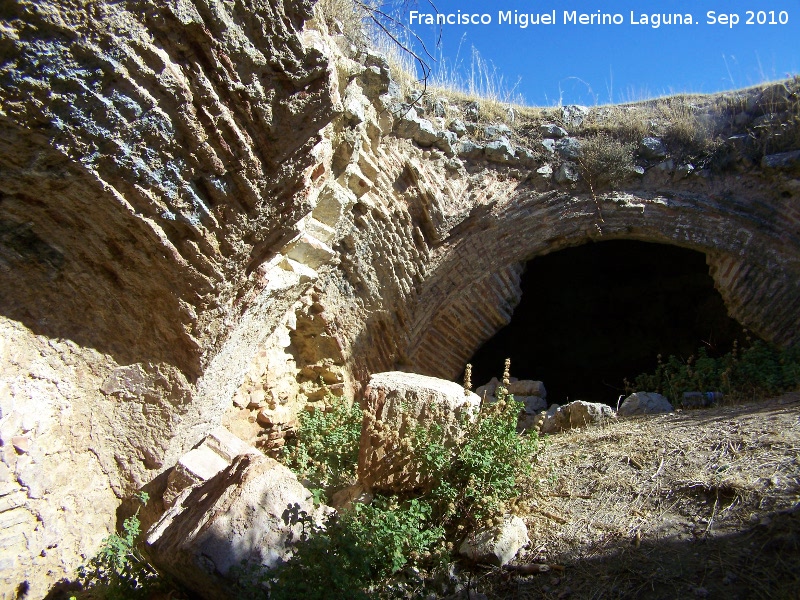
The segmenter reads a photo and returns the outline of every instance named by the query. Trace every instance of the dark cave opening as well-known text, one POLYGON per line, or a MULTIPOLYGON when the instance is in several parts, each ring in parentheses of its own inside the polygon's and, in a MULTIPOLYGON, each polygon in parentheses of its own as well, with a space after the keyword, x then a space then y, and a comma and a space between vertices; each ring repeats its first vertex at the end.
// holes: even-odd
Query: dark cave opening
POLYGON ((626 377, 632 381, 637 374, 655 369, 658 354, 687 358, 704 345, 711 356, 729 352, 734 340, 743 338, 742 326, 728 315, 720 294, 715 289, 703 253, 673 246, 635 241, 619 240, 586 244, 529 260, 522 278, 522 300, 515 310, 511 322, 480 348, 470 361, 473 365, 473 382, 477 387, 502 374, 504 358, 510 357, 512 378, 543 380, 548 393, 548 403, 562 403, 578 399, 615 405, 626 377))

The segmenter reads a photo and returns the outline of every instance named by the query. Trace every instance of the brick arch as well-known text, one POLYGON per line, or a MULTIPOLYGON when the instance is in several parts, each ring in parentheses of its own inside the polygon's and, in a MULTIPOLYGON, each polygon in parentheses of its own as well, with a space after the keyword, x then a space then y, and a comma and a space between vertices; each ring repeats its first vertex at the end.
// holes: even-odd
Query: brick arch
POLYGON ((681 246, 704 253, 712 276, 730 315, 765 339, 782 344, 800 342, 800 246, 795 228, 786 227, 789 207, 694 193, 609 193, 597 197, 559 193, 544 195, 523 192, 475 221, 441 247, 416 304, 415 319, 409 331, 408 357, 413 370, 447 378, 456 377, 475 350, 508 322, 520 298, 520 277, 526 261, 561 249, 593 241, 627 239, 681 246))

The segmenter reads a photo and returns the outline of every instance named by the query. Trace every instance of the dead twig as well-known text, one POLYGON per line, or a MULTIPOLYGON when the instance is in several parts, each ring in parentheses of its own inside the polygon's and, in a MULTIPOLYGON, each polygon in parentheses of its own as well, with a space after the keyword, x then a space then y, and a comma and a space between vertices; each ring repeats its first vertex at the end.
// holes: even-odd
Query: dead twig
POLYGON ((643 469, 643 465, 635 458, 631 456, 628 457, 628 464, 629 464, 634 467, 638 470, 642 470, 643 469))
POLYGON ((568 520, 556 514, 543 510, 539 510, 540 513, 545 516, 561 524, 564 524, 568 522, 568 520))
POLYGON ((550 565, 546 564, 530 563, 531 564, 519 565, 505 565, 505 570, 515 572, 522 574, 533 574, 549 572, 551 569, 550 565))
POLYGON ((714 520, 719 502, 719 491, 717 490, 714 506, 713 505, 712 513, 706 528, 703 535, 704 539, 708 536, 709 532, 714 520))
POLYGON ((548 494, 548 497, 554 497, 570 499, 591 499, 594 497, 590 494, 575 494, 565 493, 554 493, 548 494))
POLYGON ((656 471, 650 478, 651 481, 655 480, 661 472, 663 467, 665 458, 665 454, 662 454, 662 457, 659 466, 656 471))

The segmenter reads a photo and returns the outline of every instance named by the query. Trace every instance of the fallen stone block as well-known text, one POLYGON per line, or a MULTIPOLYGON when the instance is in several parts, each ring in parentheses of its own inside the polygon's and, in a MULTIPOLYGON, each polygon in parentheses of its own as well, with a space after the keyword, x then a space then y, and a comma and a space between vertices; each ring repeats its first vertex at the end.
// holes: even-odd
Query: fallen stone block
POLYGON ((354 503, 358 503, 367 504, 371 503, 374 497, 362 483, 356 483, 348 487, 338 491, 332 495, 331 504, 332 508, 339 510, 343 510, 348 508, 354 503))
POLYGON ((410 491, 423 488, 430 482, 414 459, 409 439, 418 428, 429 428, 435 424, 442 428, 444 445, 455 444, 464 434, 462 423, 464 419, 473 420, 479 410, 480 398, 472 392, 467 393, 456 383, 422 375, 399 372, 387 372, 373 375, 366 390, 363 405, 365 414, 358 461, 358 479, 370 489, 394 492, 410 491))
POLYGON ((325 513, 331 511, 326 507, 315 508, 311 492, 301 485, 293 473, 276 461, 260 454, 246 454, 235 458, 231 464, 211 478, 184 490, 172 506, 147 533, 146 544, 149 557, 157 567, 206 600, 228 600, 231 596, 231 585, 237 576, 234 567, 244 566, 251 569, 272 569, 292 556, 292 544, 301 538, 303 526, 298 520, 304 512, 316 522, 322 522, 325 513))
POLYGON ((547 393, 543 382, 534 380, 519 380, 515 381, 510 381, 507 387, 508 393, 514 394, 516 399, 522 401, 522 400, 516 396, 535 396, 546 399, 547 393))
POLYGON ((201 445, 182 456, 168 476, 166 489, 163 495, 164 508, 170 508, 176 499, 183 490, 191 486, 208 480, 230 465, 237 456, 249 454, 261 455, 260 452, 231 433, 223 427, 216 427, 206 438, 201 445))

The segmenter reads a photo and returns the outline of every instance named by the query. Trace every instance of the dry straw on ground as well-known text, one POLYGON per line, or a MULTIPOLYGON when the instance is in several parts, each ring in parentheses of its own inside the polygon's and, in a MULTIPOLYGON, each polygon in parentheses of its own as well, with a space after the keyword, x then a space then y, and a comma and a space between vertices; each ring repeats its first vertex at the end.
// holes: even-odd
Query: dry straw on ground
POLYGON ((540 456, 535 480, 517 507, 525 516, 534 546, 517 560, 520 564, 544 562, 565 567, 544 574, 523 576, 501 571, 485 572, 473 584, 490 598, 740 598, 800 599, 800 392, 765 402, 625 420, 590 429, 552 436, 545 452, 540 456))

